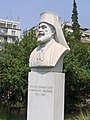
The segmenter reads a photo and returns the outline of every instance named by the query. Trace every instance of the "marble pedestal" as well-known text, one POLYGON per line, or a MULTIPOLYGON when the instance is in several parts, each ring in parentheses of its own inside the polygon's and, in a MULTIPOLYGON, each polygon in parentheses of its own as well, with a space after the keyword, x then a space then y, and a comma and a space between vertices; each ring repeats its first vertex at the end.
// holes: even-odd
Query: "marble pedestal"
POLYGON ((28 76, 29 76, 28 79, 28 105, 27 116, 27 120, 64 120, 64 93, 65 79, 65 75, 64 73, 52 72, 32 72, 34 71, 30 72, 28 76))

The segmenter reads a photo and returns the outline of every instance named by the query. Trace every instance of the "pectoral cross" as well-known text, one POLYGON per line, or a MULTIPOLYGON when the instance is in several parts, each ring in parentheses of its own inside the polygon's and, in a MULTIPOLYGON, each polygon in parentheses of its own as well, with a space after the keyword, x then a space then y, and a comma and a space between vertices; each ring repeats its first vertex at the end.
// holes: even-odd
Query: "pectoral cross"
POLYGON ((39 60, 43 61, 44 59, 44 52, 43 54, 44 49, 41 49, 39 52, 39 60))

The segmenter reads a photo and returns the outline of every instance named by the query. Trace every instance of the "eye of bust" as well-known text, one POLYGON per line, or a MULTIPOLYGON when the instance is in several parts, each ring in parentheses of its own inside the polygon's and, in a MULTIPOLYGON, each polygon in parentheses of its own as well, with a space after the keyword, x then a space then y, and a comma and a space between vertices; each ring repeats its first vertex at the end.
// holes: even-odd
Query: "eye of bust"
POLYGON ((39 24, 38 28, 40 29, 40 28, 44 29, 48 27, 46 25, 42 25, 40 26, 39 24))
POLYGON ((43 30, 44 29, 48 27, 44 25, 43 25, 41 26, 43 30))

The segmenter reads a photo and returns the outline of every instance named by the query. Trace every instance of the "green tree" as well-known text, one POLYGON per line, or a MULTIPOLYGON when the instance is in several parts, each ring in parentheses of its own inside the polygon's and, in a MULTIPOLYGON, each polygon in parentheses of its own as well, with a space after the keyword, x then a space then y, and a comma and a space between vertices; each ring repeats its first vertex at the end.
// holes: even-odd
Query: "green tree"
POLYGON ((65 94, 66 92, 65 99, 65 109, 66 113, 72 113, 70 112, 74 110, 74 112, 79 104, 80 106, 80 103, 85 103, 86 105, 86 100, 87 100, 90 94, 90 45, 81 43, 77 41, 76 40, 73 36, 73 33, 67 32, 67 30, 65 34, 66 40, 67 40, 70 47, 70 51, 68 55, 65 57, 64 62, 64 71, 66 75, 66 85, 65 90, 66 90, 65 94))
POLYGON ((81 35, 80 30, 80 26, 78 22, 78 13, 77 9, 76 0, 74 0, 73 3, 72 18, 71 16, 72 22, 72 27, 75 39, 79 41, 80 41, 81 35))
POLYGON ((29 57, 31 52, 35 47, 37 44, 36 38, 35 40, 33 36, 34 35, 34 31, 32 29, 29 33, 24 35, 22 41, 18 41, 14 44, 4 43, 3 48, 0 52, 0 104, 2 105, 6 105, 7 107, 16 106, 25 106, 26 104, 27 93, 28 77, 28 72, 30 71, 29 64, 29 57))

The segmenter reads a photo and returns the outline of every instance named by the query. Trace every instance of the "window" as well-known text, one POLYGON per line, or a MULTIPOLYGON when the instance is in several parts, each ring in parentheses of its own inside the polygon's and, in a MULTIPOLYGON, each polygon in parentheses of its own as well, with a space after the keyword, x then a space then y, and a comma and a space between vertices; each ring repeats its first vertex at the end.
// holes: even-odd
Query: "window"
POLYGON ((12 31, 12 35, 15 35, 16 31, 12 31))
POLYGON ((12 43, 15 43, 16 39, 14 38, 12 38, 12 43))
POLYGON ((18 26, 14 25, 13 24, 13 28, 16 28, 18 26))
POLYGON ((7 42, 7 37, 4 37, 4 42, 7 42))
POLYGON ((12 28, 12 25, 11 24, 7 24, 8 29, 9 28, 12 28))
POLYGON ((3 29, 3 33, 7 33, 9 31, 7 29, 3 29))

